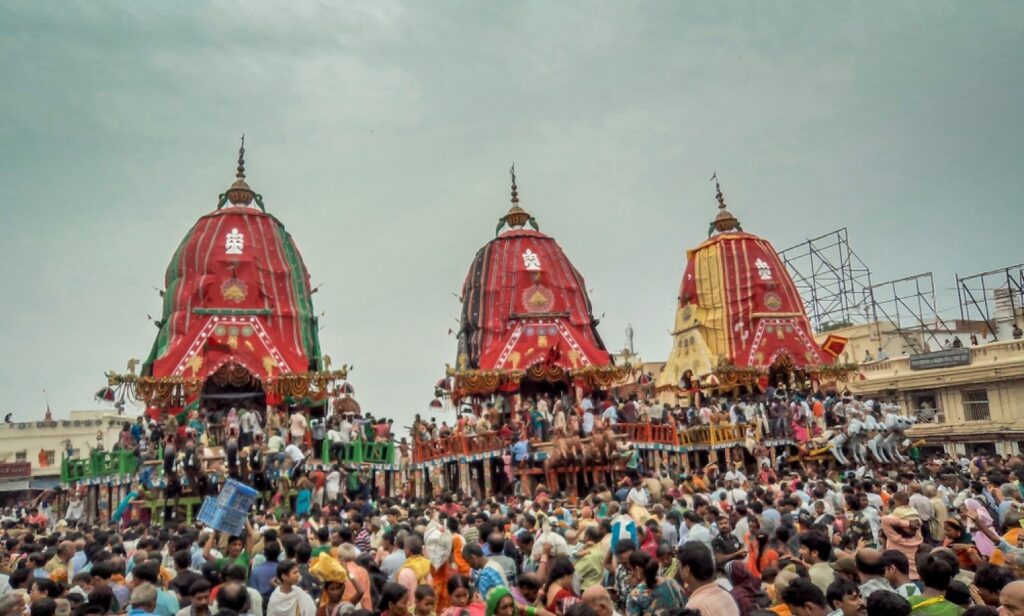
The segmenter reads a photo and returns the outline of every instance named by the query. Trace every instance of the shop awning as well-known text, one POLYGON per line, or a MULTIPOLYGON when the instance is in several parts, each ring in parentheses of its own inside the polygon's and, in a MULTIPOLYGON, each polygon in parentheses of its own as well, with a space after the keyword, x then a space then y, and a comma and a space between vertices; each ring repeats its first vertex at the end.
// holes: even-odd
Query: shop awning
POLYGON ((33 490, 44 490, 55 489, 61 485, 60 477, 58 475, 53 477, 40 477, 29 479, 29 488, 33 490))
POLYGON ((30 479, 25 479, 23 480, 19 480, 0 483, 0 493, 19 491, 26 491, 30 489, 30 479))

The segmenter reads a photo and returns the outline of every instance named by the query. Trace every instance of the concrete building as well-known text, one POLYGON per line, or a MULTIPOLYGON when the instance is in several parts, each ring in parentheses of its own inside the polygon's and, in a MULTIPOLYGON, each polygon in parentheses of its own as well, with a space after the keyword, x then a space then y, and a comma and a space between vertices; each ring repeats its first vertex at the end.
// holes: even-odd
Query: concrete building
POLYGON ((838 359, 841 363, 866 363, 881 358, 895 357, 913 354, 924 347, 923 337, 919 335, 901 335, 893 323, 880 321, 832 329, 822 332, 816 332, 816 340, 821 344, 829 333, 847 338, 849 342, 838 359))
POLYGON ((859 325, 830 332, 848 338, 850 353, 861 362, 859 375, 850 381, 849 390, 864 397, 897 402, 906 414, 929 418, 911 429, 906 436, 932 452, 940 450, 957 455, 969 455, 978 451, 1008 455, 1024 450, 1024 339, 1014 338, 1014 319, 1005 314, 993 324, 994 333, 977 335, 978 323, 959 323, 953 332, 943 338, 959 338, 963 346, 910 353, 888 356, 896 339, 877 324, 859 325), (879 340, 890 341, 880 359, 877 352, 870 361, 865 361, 865 354, 879 347, 879 340), (975 346, 970 340, 973 332, 978 342, 975 346))
POLYGON ((654 396, 654 384, 660 376, 665 366, 665 362, 645 361, 641 355, 627 348, 611 354, 616 365, 631 365, 635 371, 623 382, 611 388, 608 393, 621 399, 628 399, 630 395, 635 394, 645 397, 654 396))
POLYGON ((108 449, 117 441, 124 421, 134 422, 134 418, 102 410, 92 411, 71 411, 69 418, 44 421, 0 423, 0 494, 7 494, 15 498, 28 492, 52 488, 59 484, 62 455, 70 447, 73 456, 87 455, 91 448, 95 448, 100 438, 104 447, 108 449))

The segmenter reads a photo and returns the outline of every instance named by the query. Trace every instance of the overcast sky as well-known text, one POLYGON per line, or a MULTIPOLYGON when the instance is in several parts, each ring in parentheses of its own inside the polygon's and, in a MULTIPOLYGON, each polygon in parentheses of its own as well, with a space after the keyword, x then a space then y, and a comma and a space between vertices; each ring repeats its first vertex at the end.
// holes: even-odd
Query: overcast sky
MULTIPOLYGON (((665 357, 686 250, 703 240, 716 203, 708 177, 717 170, 731 209, 748 229, 783 247, 843 226, 877 281, 932 270, 938 286, 952 290, 955 276, 1021 262, 1024 181, 1024 5, 1017 2, 393 2, 373 0, 339 7, 327 2, 3 2, 0 6, 0 270, 1 410, 24 420, 42 417, 45 387, 56 415, 92 407, 105 370, 124 370, 128 358, 145 358, 152 343, 164 271, 181 237, 232 181, 238 136, 246 133, 249 182, 291 232, 320 291, 313 299, 323 316, 322 347, 338 363, 355 364, 351 379, 364 409, 404 420, 425 409, 446 362, 454 364, 457 294, 475 251, 493 236, 496 222, 508 207, 508 166, 515 160, 522 202, 585 275, 607 345, 621 349, 627 324, 633 323, 638 350, 649 360, 665 357)), ((941 306, 948 317, 956 312, 955 296, 941 306)))

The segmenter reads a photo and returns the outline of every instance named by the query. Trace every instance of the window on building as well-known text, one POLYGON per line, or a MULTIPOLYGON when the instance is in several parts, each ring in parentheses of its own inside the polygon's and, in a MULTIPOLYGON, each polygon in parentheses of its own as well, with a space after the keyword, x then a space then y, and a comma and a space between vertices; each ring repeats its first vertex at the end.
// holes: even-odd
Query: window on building
POLYGON ((27 461, 27 451, 23 450, 22 450, 15 453, 15 460, 20 462, 27 461))
POLYGON ((990 420, 990 413, 988 396, 986 389, 978 389, 974 390, 963 390, 962 397, 965 419, 967 421, 985 421, 990 420))
POLYGON ((919 422, 926 423, 945 423, 945 417, 944 410, 939 407, 937 394, 933 391, 919 392, 911 394, 912 407, 909 414, 917 416, 919 422))
POLYGON ((55 450, 46 450, 45 453, 46 465, 51 466, 55 464, 56 454, 55 450))
POLYGON ((991 456, 995 455, 996 448, 994 442, 990 442, 986 443, 971 443, 966 446, 967 455, 971 457, 978 456, 991 456))

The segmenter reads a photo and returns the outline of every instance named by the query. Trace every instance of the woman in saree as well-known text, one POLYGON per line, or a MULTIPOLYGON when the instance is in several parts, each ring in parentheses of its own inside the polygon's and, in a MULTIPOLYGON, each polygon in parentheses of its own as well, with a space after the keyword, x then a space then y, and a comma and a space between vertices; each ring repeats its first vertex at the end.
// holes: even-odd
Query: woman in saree
POLYGON ((645 552, 637 550, 631 554, 628 561, 632 580, 635 585, 628 595, 626 604, 628 616, 659 616, 671 609, 684 606, 686 601, 680 586, 675 580, 658 577, 659 561, 645 552))
POLYGON ((442 611, 440 616, 485 616, 486 606, 475 593, 469 578, 458 574, 453 574, 448 580, 447 589, 450 603, 449 607, 442 611))

